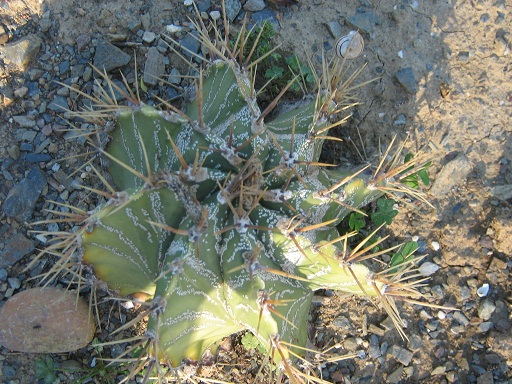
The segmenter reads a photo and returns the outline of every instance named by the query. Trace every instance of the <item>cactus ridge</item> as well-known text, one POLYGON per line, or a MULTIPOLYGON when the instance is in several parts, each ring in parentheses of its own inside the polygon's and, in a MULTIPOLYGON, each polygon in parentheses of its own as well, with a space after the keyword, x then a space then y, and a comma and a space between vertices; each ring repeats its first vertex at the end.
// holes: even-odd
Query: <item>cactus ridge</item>
MULTIPOLYGON (((337 59, 324 63, 324 73, 318 76, 318 94, 266 121, 277 100, 262 112, 257 104, 252 64, 242 65, 235 59, 245 47, 241 37, 233 49, 215 27, 212 41, 203 24, 196 24, 202 43, 214 59, 207 59, 195 80, 195 98, 183 112, 164 102, 161 110, 143 103, 134 92, 128 91, 129 106, 121 106, 104 88, 97 97, 81 94, 94 100, 95 108, 77 114, 97 127, 90 134, 91 141, 107 135, 109 144, 95 146, 107 165, 111 183, 93 165, 93 170, 106 184, 106 192, 89 189, 105 197, 106 202, 90 213, 76 209, 56 222, 76 222, 80 228, 72 233, 56 234, 54 243, 43 252, 61 256, 46 278, 88 266, 97 278, 122 297, 133 295, 146 298, 145 310, 137 319, 149 315, 146 333, 138 341, 144 344, 146 356, 140 358, 130 377, 147 365, 152 368, 162 363, 177 368, 186 360, 200 360, 203 353, 223 338, 239 331, 251 331, 269 353, 270 357, 293 382, 313 379, 311 375, 299 371, 291 360, 307 355, 307 318, 314 290, 331 289, 376 298, 395 323, 402 336, 406 338, 395 298, 419 304, 423 297, 419 290, 424 280, 418 280, 414 258, 400 266, 380 272, 372 271, 365 262, 394 248, 372 253, 371 234, 352 250, 346 243, 353 234, 341 236, 335 227, 349 214, 386 193, 409 192, 418 198, 418 193, 408 189, 400 180, 424 166, 420 159, 414 159, 403 166, 399 149, 396 153, 386 152, 383 160, 371 173, 369 166, 356 171, 319 163, 320 151, 329 129, 343 123, 345 119, 332 120, 354 103, 350 93, 360 69, 347 76, 345 63, 337 59)), ((86 283, 86 277, 77 273, 76 279, 86 283)))

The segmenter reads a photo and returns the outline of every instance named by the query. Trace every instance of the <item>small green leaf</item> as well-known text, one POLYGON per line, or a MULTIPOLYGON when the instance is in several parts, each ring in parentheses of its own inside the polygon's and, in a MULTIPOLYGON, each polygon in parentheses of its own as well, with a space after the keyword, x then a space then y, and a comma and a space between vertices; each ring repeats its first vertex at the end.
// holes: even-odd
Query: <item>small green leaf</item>
POLYGON ((241 341, 244 346, 247 350, 251 350, 256 349, 261 353, 265 353, 265 349, 256 336, 249 332, 248 332, 242 337, 241 341))
POLYGON ((391 259, 390 264, 391 267, 396 267, 408 261, 414 257, 413 255, 416 250, 418 249, 418 245, 416 242, 412 241, 404 244, 400 251, 394 254, 391 259))
POLYGON ((50 355, 46 355, 45 360, 41 359, 35 359, 36 369, 36 376, 38 380, 43 380, 44 384, 51 384, 57 380, 57 377, 55 369, 55 364, 50 355))
POLYGON ((352 212, 349 217, 349 220, 348 224, 350 229, 354 231, 358 232, 364 227, 366 223, 365 222, 364 217, 361 213, 357 212, 352 212))
POLYGON ((273 66, 273 67, 267 69, 265 73, 265 77, 269 79, 275 78, 278 79, 282 77, 283 77, 284 69, 281 67, 277 66, 273 66))
POLYGON ((391 224, 393 219, 398 213, 393 207, 396 202, 392 199, 380 198, 377 203, 378 210, 370 215, 372 221, 377 227, 385 223, 389 226, 391 224))
POLYGON ((144 82, 142 78, 140 80, 140 87, 143 91, 147 93, 147 87, 144 82))
POLYGON ((425 164, 425 167, 419 171, 418 170, 418 175, 424 185, 427 186, 430 184, 430 179, 428 175, 428 167, 430 167, 431 163, 432 162, 427 162, 429 163, 425 164))

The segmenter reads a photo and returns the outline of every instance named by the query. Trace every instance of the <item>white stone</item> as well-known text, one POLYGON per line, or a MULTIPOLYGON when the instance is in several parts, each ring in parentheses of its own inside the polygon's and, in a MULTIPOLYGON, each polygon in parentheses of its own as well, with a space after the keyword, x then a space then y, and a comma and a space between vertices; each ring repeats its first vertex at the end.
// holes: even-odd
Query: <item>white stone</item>
POLYGON ((421 275, 425 276, 429 276, 433 274, 440 268, 437 264, 430 262, 425 262, 419 267, 419 271, 421 275))
POLYGON ((172 24, 170 24, 165 27, 166 32, 169 33, 173 34, 179 32, 183 30, 183 27, 172 24))

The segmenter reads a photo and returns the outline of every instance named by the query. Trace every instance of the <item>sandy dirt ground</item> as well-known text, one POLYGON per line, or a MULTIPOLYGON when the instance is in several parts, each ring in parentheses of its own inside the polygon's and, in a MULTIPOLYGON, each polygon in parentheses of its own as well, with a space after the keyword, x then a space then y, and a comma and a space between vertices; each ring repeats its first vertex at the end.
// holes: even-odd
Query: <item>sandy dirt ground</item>
MULTIPOLYGON (((430 1, 358 0, 303 0, 286 8, 269 1, 266 9, 272 10, 279 25, 275 43, 285 52, 311 58, 316 66, 323 50, 332 53, 337 31, 343 34, 358 28, 365 40, 364 54, 352 63, 356 67, 367 63, 359 82, 379 78, 355 91, 361 104, 353 109, 353 116, 337 134, 346 140, 333 151, 337 161, 358 162, 373 160, 395 134, 401 140, 407 138, 410 151, 428 153, 434 162, 429 171, 434 184, 427 191, 435 209, 423 205, 400 204, 400 213, 387 230, 392 243, 417 239, 425 243, 427 259, 441 267, 424 289, 434 295, 438 304, 456 307, 463 316, 438 315, 438 310, 403 305, 403 314, 408 323, 409 341, 403 341, 395 331, 385 331, 385 315, 370 306, 362 306, 360 301, 339 296, 318 294, 321 305, 312 312, 312 342, 319 347, 339 343, 348 354, 355 344, 369 349, 372 326, 380 328, 379 343, 384 359, 348 360, 329 373, 329 382, 352 383, 508 383, 512 374, 511 292, 512 248, 512 87, 511 33, 512 3, 507 0, 430 1), (484 301, 490 301, 495 308, 488 319, 481 312, 484 301), (397 347, 413 352, 412 358, 404 365, 397 347), (477 289, 486 283, 491 286, 487 297, 478 297, 477 289)), ((45 34, 35 27, 47 45, 75 46, 80 36, 95 33, 101 35, 129 34, 128 25, 143 16, 145 29, 159 34, 166 24, 180 25, 192 16, 182 2, 158 0, 144 1, 47 0, 44 7, 35 0, 0 2, 3 25, 24 25, 27 18, 32 18, 36 27, 47 11, 53 27, 45 34)), ((18 367, 16 376, 2 379, 2 383, 34 383, 34 358, 1 349, 0 364, 18 367)), ((7 150, 15 141, 17 126, 9 117, 19 114, 19 107, 3 101, 0 105, 1 157, 8 158, 7 150)), ((27 233, 27 226, 2 214, 3 234, 27 233)), ((242 375, 211 369, 212 378, 243 382, 242 375)), ((12 73, 2 70, 2 81, 18 84, 24 73, 12 73)), ((14 180, 4 180, 3 197, 24 175, 20 169, 14 180)), ((60 148, 66 148, 61 135, 48 136, 60 148)), ((30 68, 37 68, 42 49, 34 58, 30 68)), ((137 56, 143 65, 144 52, 137 56)), ((13 267, 9 274, 22 269, 13 267)), ((135 49, 125 48, 130 55, 135 49)))

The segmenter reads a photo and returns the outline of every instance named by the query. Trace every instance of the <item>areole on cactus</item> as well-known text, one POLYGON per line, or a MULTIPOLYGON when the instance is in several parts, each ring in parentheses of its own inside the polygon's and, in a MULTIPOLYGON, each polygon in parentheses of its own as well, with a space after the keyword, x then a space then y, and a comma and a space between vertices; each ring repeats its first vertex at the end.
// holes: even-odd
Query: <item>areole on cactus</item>
POLYGON ((297 357, 302 358, 306 352, 306 323, 314 290, 325 288, 377 298, 403 335, 401 318, 394 303, 395 297, 416 303, 421 297, 414 259, 380 272, 371 270, 364 262, 390 250, 371 253, 375 244, 367 243, 368 238, 352 249, 347 246, 348 235, 341 236, 336 228, 346 215, 388 192, 412 192, 400 181, 425 165, 415 157, 404 165, 399 151, 384 153, 382 162, 373 168, 343 169, 319 162, 321 149, 330 129, 344 123, 338 116, 352 102, 349 95, 359 71, 346 75, 345 60, 335 58, 324 63, 324 73, 317 76, 317 93, 270 120, 269 115, 281 95, 263 111, 258 106, 254 81, 255 65, 239 62, 247 36, 242 32, 233 47, 215 27, 212 40, 205 25, 197 24, 201 42, 209 53, 195 80, 195 98, 183 112, 163 101, 161 110, 145 104, 131 90, 127 96, 129 105, 118 105, 106 89, 96 96, 81 94, 95 101, 94 109, 76 113, 96 126, 91 138, 108 133, 109 143, 96 148, 106 161, 110 183, 97 172, 106 185, 106 191, 93 190, 107 199, 91 213, 76 210, 61 221, 78 221, 79 230, 59 236, 45 252, 60 255, 60 259, 50 273, 54 275, 80 265, 90 266, 96 277, 120 296, 143 297, 145 310, 136 320, 149 315, 146 333, 140 339, 146 353, 132 373, 136 374, 142 366, 163 363, 177 368, 185 360, 199 360, 205 350, 231 334, 245 330, 253 333, 292 382, 301 382, 302 374, 292 361, 297 357))

